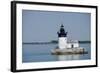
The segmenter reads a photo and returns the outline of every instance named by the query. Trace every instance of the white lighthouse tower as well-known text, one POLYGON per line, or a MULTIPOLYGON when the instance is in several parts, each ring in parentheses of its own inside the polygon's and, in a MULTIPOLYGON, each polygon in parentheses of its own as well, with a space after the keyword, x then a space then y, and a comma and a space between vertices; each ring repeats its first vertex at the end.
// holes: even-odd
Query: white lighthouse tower
MULTIPOLYGON (((74 40, 68 41, 67 38, 67 31, 66 33, 63 25, 61 25, 60 30, 61 31, 57 32, 58 36, 58 46, 56 48, 52 50, 52 54, 57 55, 70 54, 84 54, 88 53, 83 47, 79 47, 79 42, 74 40)), ((64 59, 66 57, 63 57, 63 61, 64 59)), ((60 58, 61 58, 61 57, 60 56, 60 58)))
POLYGON ((63 25, 61 25, 60 30, 61 31, 57 32, 58 36, 58 45, 59 49, 66 49, 67 47, 67 31, 66 33, 63 25))

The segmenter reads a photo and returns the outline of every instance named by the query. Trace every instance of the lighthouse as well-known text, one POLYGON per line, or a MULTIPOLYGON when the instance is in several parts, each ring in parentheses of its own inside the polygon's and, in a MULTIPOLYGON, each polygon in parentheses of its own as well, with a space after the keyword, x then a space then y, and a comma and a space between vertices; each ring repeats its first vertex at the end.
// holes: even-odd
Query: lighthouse
MULTIPOLYGON (((63 24, 60 26, 60 30, 57 32, 58 36, 58 46, 50 52, 55 55, 59 55, 72 54, 87 54, 88 53, 84 48, 79 46, 79 44, 78 40, 70 40, 70 42, 67 38, 67 33, 69 33, 65 31, 63 24)), ((65 58, 65 57, 64 56, 64 58, 65 58)))
POLYGON ((57 32, 58 36, 58 45, 59 49, 66 49, 67 47, 67 31, 66 33, 63 25, 63 23, 60 28, 59 32, 57 32))

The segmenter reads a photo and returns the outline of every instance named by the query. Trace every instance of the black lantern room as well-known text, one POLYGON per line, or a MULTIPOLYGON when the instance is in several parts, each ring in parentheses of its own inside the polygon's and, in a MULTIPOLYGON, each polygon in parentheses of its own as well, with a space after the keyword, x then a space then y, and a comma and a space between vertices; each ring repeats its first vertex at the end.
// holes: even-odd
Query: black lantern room
POLYGON ((58 33, 57 31, 58 37, 66 37, 67 35, 67 31, 66 33, 63 25, 61 25, 60 30, 58 33))

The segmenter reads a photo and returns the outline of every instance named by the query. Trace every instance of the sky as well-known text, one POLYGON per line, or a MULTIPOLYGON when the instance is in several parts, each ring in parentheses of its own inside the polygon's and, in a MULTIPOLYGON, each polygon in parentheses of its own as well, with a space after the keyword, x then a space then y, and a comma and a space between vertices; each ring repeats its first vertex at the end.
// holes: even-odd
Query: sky
POLYGON ((90 40, 90 33, 91 27, 90 29, 91 25, 90 26, 91 22, 91 15, 90 13, 86 13, 72 12, 63 12, 51 11, 47 11, 31 10, 23 10, 22 13, 22 41, 25 42, 47 42, 52 40, 56 40, 58 39, 57 32, 58 31, 59 31, 61 24, 63 24, 66 32, 68 32, 68 36, 67 37, 68 39, 77 40, 83 41, 86 40, 90 40))

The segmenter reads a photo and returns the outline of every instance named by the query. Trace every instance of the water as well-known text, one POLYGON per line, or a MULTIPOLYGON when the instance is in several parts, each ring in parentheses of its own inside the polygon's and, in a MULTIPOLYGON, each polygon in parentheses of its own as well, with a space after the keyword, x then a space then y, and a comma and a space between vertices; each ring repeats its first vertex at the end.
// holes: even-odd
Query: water
POLYGON ((80 46, 85 48, 88 52, 88 54, 79 54, 75 55, 77 54, 71 55, 53 55, 51 54, 51 50, 55 48, 57 45, 58 44, 23 44, 22 55, 22 59, 23 63, 32 62, 40 62, 55 61, 63 61, 67 60, 65 61, 72 60, 82 60, 91 59, 91 52, 90 43, 86 43, 84 44, 80 44, 80 46))

